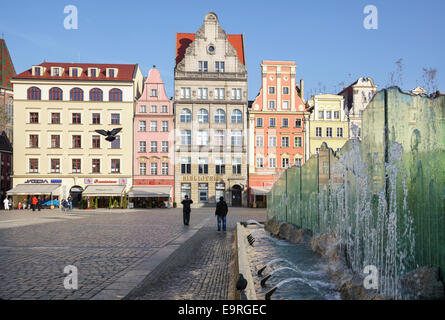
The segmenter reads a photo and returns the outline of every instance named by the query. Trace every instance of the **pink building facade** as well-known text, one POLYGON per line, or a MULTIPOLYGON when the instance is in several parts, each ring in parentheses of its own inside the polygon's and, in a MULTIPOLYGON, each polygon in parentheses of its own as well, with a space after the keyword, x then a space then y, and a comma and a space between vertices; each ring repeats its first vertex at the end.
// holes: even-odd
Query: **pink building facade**
POLYGON ((164 205, 171 206, 174 200, 174 123, 173 102, 167 96, 165 90, 165 86, 162 80, 159 70, 154 67, 149 72, 148 77, 145 81, 143 93, 137 102, 134 119, 134 172, 133 187, 129 195, 130 201, 133 202, 134 207, 163 207, 164 205))

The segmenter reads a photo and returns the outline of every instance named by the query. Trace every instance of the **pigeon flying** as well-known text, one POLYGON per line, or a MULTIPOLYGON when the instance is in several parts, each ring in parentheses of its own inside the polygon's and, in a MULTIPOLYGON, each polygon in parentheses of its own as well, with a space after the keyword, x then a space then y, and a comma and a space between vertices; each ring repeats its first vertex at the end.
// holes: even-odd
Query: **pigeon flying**
POLYGON ((116 135, 123 129, 121 128, 116 128, 111 131, 101 130, 96 130, 94 131, 102 135, 106 136, 105 140, 112 142, 116 139, 116 135))

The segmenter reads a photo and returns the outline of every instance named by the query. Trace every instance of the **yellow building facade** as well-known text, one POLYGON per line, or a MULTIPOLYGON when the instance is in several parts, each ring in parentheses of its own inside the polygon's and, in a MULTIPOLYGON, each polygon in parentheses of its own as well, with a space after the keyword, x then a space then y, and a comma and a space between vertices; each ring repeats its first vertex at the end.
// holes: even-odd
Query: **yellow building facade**
POLYGON ((329 147, 336 151, 343 147, 345 143, 349 138, 349 124, 346 113, 344 109, 344 97, 339 95, 325 94, 313 95, 308 102, 308 111, 311 112, 309 124, 309 153, 308 158, 312 155, 317 154, 320 149, 323 142, 326 142, 329 147))

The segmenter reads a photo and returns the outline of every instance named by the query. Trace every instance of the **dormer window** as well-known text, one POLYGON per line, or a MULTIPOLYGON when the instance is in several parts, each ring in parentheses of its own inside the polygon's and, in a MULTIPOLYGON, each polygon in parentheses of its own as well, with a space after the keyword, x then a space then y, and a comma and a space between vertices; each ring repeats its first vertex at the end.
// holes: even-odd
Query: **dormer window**
POLYGON ((113 68, 108 68, 106 69, 107 73, 107 77, 114 78, 117 76, 117 69, 113 68))
POLYGON ((71 67, 70 70, 70 75, 73 77, 79 77, 81 73, 81 70, 83 69, 75 67, 71 67))
POLYGON ((98 69, 96 68, 89 68, 89 77, 98 77, 98 69))
POLYGON ((34 71, 34 75, 39 76, 41 75, 41 68, 37 67, 35 67, 34 71))
POLYGON ((52 76, 61 76, 62 72, 61 68, 59 67, 53 67, 51 68, 52 74, 51 72, 52 76))

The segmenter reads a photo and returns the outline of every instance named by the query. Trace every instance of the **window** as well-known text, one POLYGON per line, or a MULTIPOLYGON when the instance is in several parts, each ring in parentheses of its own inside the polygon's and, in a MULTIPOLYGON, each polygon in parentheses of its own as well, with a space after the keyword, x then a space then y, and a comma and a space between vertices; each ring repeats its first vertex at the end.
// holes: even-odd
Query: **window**
POLYGON ((190 200, 191 196, 191 184, 189 183, 182 183, 181 186, 181 195, 182 199, 184 199, 186 195, 187 195, 190 200))
MULTIPOLYGON (((73 101, 83 101, 83 90, 79 88, 74 88, 70 90, 70 100, 73 101)), ((73 69, 76 70, 77 72, 77 69, 73 69)))
POLYGON ((215 72, 225 72, 225 62, 221 61, 216 61, 215 64, 215 72))
POLYGON ((146 141, 139 141, 139 152, 144 152, 145 154, 146 150, 146 141))
POLYGON ((157 132, 157 121, 150 121, 150 132, 157 132))
POLYGON ((224 100, 225 98, 225 89, 223 88, 215 88, 214 92, 215 94, 215 99, 218 100, 224 100))
POLYGON ((111 159, 111 172, 114 173, 120 173, 120 159, 111 159))
POLYGON ((199 158, 198 165, 198 173, 201 174, 208 174, 208 158, 199 158))
POLYGON ((333 113, 330 111, 326 111, 326 119, 331 119, 331 115, 333 113))
POLYGON ((270 158, 269 159, 269 168, 276 168, 276 158, 272 157, 270 158))
POLYGON ((191 158, 187 157, 189 158, 181 158, 181 174, 191 174, 191 158))
POLYGON ((198 61, 198 72, 208 72, 208 61, 198 61))
POLYGON ((298 147, 302 147, 302 138, 300 137, 295 137, 295 147, 300 148, 298 147))
POLYGON ((269 86, 268 89, 269 94, 275 94, 275 87, 273 86, 269 86))
POLYGON ((161 112, 164 113, 168 113, 168 106, 166 105, 162 105, 161 108, 161 112))
POLYGON ((161 152, 165 153, 169 151, 169 148, 168 141, 162 141, 161 144, 161 152))
POLYGON ((51 148, 60 148, 60 135, 51 135, 51 148))
POLYGON ((334 119, 339 119, 339 111, 334 111, 334 119))
POLYGON ((289 158, 282 158, 282 168, 288 168, 289 166, 289 158))
POLYGON ((205 109, 200 109, 198 113, 198 122, 201 123, 208 123, 209 119, 208 115, 208 111, 205 109))
POLYGON ((234 146, 242 146, 242 131, 237 130, 233 130, 232 132, 231 139, 231 145, 234 146))
POLYGON ((268 105, 269 109, 275 109, 275 101, 272 100, 268 102, 268 105))
POLYGON ((100 124, 100 113, 93 113, 92 116, 92 124, 100 124))
POLYGON ((32 158, 33 159, 29 159, 29 172, 32 173, 37 173, 39 172, 38 167, 38 159, 32 158))
POLYGON ((198 99, 204 99, 204 100, 208 99, 208 88, 198 88, 198 99))
POLYGON ((324 111, 319 111, 319 119, 324 119, 324 111))
MULTIPOLYGON (((90 90, 90 101, 103 101, 103 93, 101 89, 97 88, 94 88, 90 90)), ((94 70, 96 69, 91 69, 94 70)))
POLYGON ((111 144, 111 148, 114 149, 120 149, 120 136, 116 136, 115 138, 116 139, 112 141, 111 144))
POLYGON ((141 132, 145 132, 146 130, 146 121, 139 121, 139 131, 141 132))
POLYGON ((206 183, 199 183, 198 186, 199 198, 199 202, 203 202, 204 203, 208 202, 208 184, 206 183))
POLYGON ((221 175, 225 174, 225 163, 224 158, 216 158, 215 161, 215 174, 219 174, 221 175))
POLYGON ((154 162, 151 162, 150 165, 150 174, 153 175, 157 175, 158 173, 158 163, 154 162))
POLYGON ((91 68, 90 71, 90 77, 96 77, 97 73, 97 70, 95 68, 91 68))
POLYGON ((275 136, 269 136, 268 141, 268 146, 270 147, 274 147, 272 148, 276 147, 277 139, 277 137, 275 136))
POLYGON ((34 69, 35 73, 36 76, 40 76, 41 74, 41 68, 39 67, 37 67, 34 69))
POLYGON ((120 114, 118 113, 112 113, 111 116, 111 124, 115 125, 119 125, 120 123, 120 114))
POLYGON ((51 75, 55 76, 59 76, 60 74, 60 69, 58 68, 53 68, 53 74, 51 75))
POLYGON ((302 123, 301 119, 295 119, 295 127, 297 128, 301 128, 302 124, 302 123))
POLYGON ((72 124, 81 124, 81 114, 79 113, 72 113, 72 124))
POLYGON ((332 128, 328 127, 327 129, 326 127, 326 137, 332 137, 332 128))
POLYGON ((225 131, 223 130, 216 130, 215 133, 215 145, 220 146, 224 146, 225 144, 225 131))
POLYGON ((232 89, 232 99, 235 100, 241 100, 241 88, 236 88, 232 89))
POLYGON ((51 113, 51 124, 60 124, 60 113, 51 113))
POLYGON ((168 169, 169 165, 168 167, 168 162, 164 162, 162 163, 162 167, 161 171, 162 175, 168 175, 168 171, 169 171, 168 169))
POLYGON ((100 173, 100 159, 92 159, 92 173, 100 173))
POLYGON ((269 127, 276 127, 276 119, 274 118, 269 118, 269 127))
POLYGON ((157 97, 157 89, 151 89, 151 97, 157 97))
POLYGON ((197 144, 200 146, 204 146, 208 145, 209 141, 209 135, 208 131, 198 131, 197 134, 197 144))
POLYGON ((141 105, 140 108, 140 113, 146 113, 146 105, 141 105))
POLYGON ((264 159, 261 157, 257 157, 256 160, 256 167, 259 168, 264 168, 264 159))
POLYGON ((264 137, 262 136, 256 136, 256 147, 264 147, 264 137))
POLYGON ((256 127, 263 127, 263 118, 256 118, 256 127))
POLYGON ((215 123, 226 123, 225 114, 224 110, 220 109, 217 109, 215 113, 214 120, 215 123))
POLYGON ((111 89, 108 94, 109 100, 110 101, 122 101, 122 90, 114 88, 115 89, 111 89))
POLYGON ((215 188, 216 192, 215 190, 216 201, 220 201, 218 200, 225 195, 225 183, 216 183, 215 188))
POLYGON ((92 148, 95 149, 99 149, 100 147, 100 136, 98 135, 93 135, 92 138, 92 148))
POLYGON ((192 115, 190 109, 185 108, 185 109, 182 110, 180 116, 180 122, 183 123, 190 123, 192 119, 192 115))
POLYGON ((181 145, 191 145, 191 130, 181 130, 181 145))
POLYGON ((30 100, 41 100, 41 90, 39 88, 35 87, 30 87, 27 91, 27 99, 30 100))
POLYGON ((232 158, 232 174, 241 174, 241 158, 232 158))
POLYGON ((156 105, 152 105, 151 107, 151 111, 149 112, 153 113, 157 113, 157 106, 156 105))
POLYGON ((302 159, 300 158, 295 158, 295 165, 301 167, 302 165, 302 159))
POLYGON ((281 140, 281 147, 286 148, 290 147, 289 146, 289 137, 282 137, 281 140))
POLYGON ((141 163, 143 162, 139 163, 139 175, 143 176, 146 175, 146 163, 141 163))
POLYGON ((75 173, 80 173, 81 171, 81 159, 72 159, 72 172, 75 173))
POLYGON ((32 148, 38 148, 39 146, 39 136, 37 135, 30 135, 29 138, 30 138, 29 143, 29 147, 32 148))
POLYGON ((60 159, 51 159, 51 173, 60 173, 60 159))
POLYGON ((115 70, 113 69, 109 69, 108 74, 109 72, 109 77, 110 77, 114 78, 115 76, 115 70))
POLYGON ((242 112, 240 110, 236 109, 232 111, 231 118, 231 122, 234 123, 242 123, 242 112))
POLYGON ((79 135, 73 135, 72 138, 72 148, 81 148, 81 136, 79 135))
POLYGON ((337 128, 337 137, 343 137, 343 128, 337 128))
POLYGON ((191 89, 189 88, 181 88, 181 98, 184 99, 190 99, 191 95, 191 89))
POLYGON ((36 124, 39 123, 39 113, 37 112, 30 112, 30 121, 28 122, 36 124))
POLYGON ((289 101, 283 101, 282 104, 282 109, 289 109, 289 101))
POLYGON ((323 128, 319 127, 314 128, 316 129, 316 137, 322 137, 322 129, 323 128))
POLYGON ((150 152, 155 153, 158 151, 158 145, 157 141, 151 141, 150 144, 150 152))
POLYGON ((282 121, 282 127, 284 128, 288 128, 289 126, 289 122, 288 118, 283 118, 282 121))
POLYGON ((63 100, 63 92, 60 88, 54 87, 49 90, 49 100, 63 100))
POLYGON ((168 132, 169 128, 168 130, 168 121, 162 121, 162 129, 161 127, 162 132, 168 132))
POLYGON ((285 95, 289 94, 289 87, 283 87, 283 95, 285 95))

